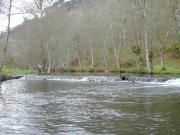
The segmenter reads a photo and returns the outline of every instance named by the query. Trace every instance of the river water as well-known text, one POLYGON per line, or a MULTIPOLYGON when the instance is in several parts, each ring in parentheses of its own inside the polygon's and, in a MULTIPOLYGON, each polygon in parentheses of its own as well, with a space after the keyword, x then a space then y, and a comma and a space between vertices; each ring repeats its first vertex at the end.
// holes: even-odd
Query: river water
POLYGON ((49 77, 43 76, 45 77, 25 77, 21 79, 4 82, 1 87, 0 94, 0 134, 3 135, 69 135, 94 135, 98 134, 109 135, 180 135, 180 79, 176 79, 163 82, 153 81, 155 82, 125 81, 121 81, 115 77, 49 77))

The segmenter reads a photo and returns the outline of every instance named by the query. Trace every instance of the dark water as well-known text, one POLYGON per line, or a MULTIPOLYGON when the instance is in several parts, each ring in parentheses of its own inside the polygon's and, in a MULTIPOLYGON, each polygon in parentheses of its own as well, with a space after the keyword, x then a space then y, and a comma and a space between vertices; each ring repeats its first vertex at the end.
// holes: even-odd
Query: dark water
POLYGON ((22 135, 92 135, 96 134, 111 135, 175 135, 180 135, 180 87, 176 86, 151 83, 139 83, 112 81, 113 82, 103 81, 87 81, 83 80, 79 81, 71 80, 36 80, 30 79, 28 80, 15 80, 6 82, 2 85, 0 93, 0 134, 5 135, 15 135, 13 134, 22 135))

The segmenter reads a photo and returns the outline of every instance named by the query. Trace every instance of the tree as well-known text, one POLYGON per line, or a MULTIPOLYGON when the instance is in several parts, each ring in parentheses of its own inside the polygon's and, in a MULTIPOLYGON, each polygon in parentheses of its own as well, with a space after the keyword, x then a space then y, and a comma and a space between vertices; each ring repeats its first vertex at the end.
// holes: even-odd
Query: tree
POLYGON ((165 68, 164 65, 164 52, 166 48, 168 40, 170 33, 172 30, 173 25, 173 21, 175 20, 176 4, 174 0, 170 0, 170 7, 171 5, 169 12, 170 10, 170 17, 169 15, 170 20, 168 26, 168 27, 165 37, 161 46, 160 47, 159 52, 160 56, 161 68, 164 69, 165 68))
POLYGON ((4 79, 3 78, 3 68, 5 60, 5 56, 6 54, 9 41, 10 31, 11 17, 12 2, 14 0, 9 0, 8 16, 8 20, 7 29, 5 43, 3 50, 2 55, 0 66, 0 80, 4 79))
POLYGON ((180 2, 177 0, 132 0, 134 1, 126 0, 84 0, 80 6, 73 8, 74 2, 69 2, 67 11, 66 4, 62 2, 65 5, 49 7, 52 5, 51 0, 34 0, 30 11, 34 15, 34 19, 25 21, 25 23, 15 28, 11 34, 11 39, 15 41, 13 46, 9 49, 13 51, 8 53, 14 59, 18 66, 27 67, 34 67, 34 65, 42 64, 44 71, 53 68, 63 69, 67 67, 71 68, 75 68, 78 66, 80 70, 87 68, 90 68, 116 71, 120 70, 124 71, 127 64, 134 71, 136 65, 138 70, 145 69, 139 66, 146 67, 149 74, 151 74, 153 69, 153 59, 158 59, 161 51, 163 58, 166 54, 165 48, 177 43, 179 36, 178 31, 179 11, 176 11, 176 16, 172 17, 172 4, 169 2, 180 2), (20 54, 15 54, 14 49, 20 51, 20 54), (17 47, 20 42, 23 47, 19 48, 17 47), (68 7, 72 4, 72 10, 68 7), (22 55, 22 52, 26 52, 22 55), (158 57, 153 57, 153 55, 158 57))
POLYGON ((0 0, 0 13, 2 13, 3 2, 4 1, 0 0))
POLYGON ((148 73, 151 74, 152 74, 153 67, 152 62, 152 57, 153 53, 152 48, 152 33, 150 32, 150 28, 149 28, 151 21, 150 21, 152 16, 151 16, 149 12, 151 12, 151 6, 154 6, 149 4, 152 2, 153 4, 153 1, 150 1, 150 2, 146 0, 137 0, 135 3, 137 7, 138 12, 141 17, 141 23, 142 27, 141 25, 143 31, 142 32, 142 44, 144 44, 145 52, 145 56, 147 68, 148 73))
MULTIPOLYGON (((42 55, 42 68, 45 73, 46 68, 47 66, 47 73, 50 74, 52 66, 52 61, 50 53, 50 47, 49 43, 46 43, 42 40, 40 47, 42 53, 39 54, 42 55)), ((45 13, 45 9, 49 6, 51 6, 54 1, 52 0, 34 0, 34 3, 35 7, 31 8, 33 7, 29 7, 29 9, 26 9, 34 12, 29 12, 35 16, 33 17, 39 16, 41 18, 43 17, 45 13)), ((40 23, 39 26, 41 32, 45 31, 42 29, 44 29, 43 26, 42 21, 38 22, 40 23)), ((44 35, 41 35, 42 37, 39 38, 43 38, 43 36, 44 35)), ((49 36, 52 37, 53 37, 53 35, 49 36)), ((53 40, 52 38, 51 40, 53 40)))

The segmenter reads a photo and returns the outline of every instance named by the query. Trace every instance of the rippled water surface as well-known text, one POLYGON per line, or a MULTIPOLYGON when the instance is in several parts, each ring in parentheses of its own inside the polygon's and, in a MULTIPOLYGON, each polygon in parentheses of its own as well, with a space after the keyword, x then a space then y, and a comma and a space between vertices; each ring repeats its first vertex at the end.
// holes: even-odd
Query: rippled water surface
POLYGON ((113 81, 87 81, 87 79, 77 81, 74 79, 69 80, 67 79, 60 80, 56 79, 45 80, 45 79, 23 79, 19 80, 13 80, 5 82, 1 87, 0 94, 0 134, 5 135, 12 135, 16 134, 25 135, 89 135, 97 134, 126 135, 180 135, 180 87, 176 86, 160 84, 161 83, 144 83, 113 81))

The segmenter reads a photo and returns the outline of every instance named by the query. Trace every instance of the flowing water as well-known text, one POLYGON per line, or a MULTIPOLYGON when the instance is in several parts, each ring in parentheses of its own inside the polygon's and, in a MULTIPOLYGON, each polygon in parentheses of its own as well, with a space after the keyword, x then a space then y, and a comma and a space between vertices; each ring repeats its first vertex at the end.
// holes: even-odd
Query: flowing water
POLYGON ((133 81, 122 81, 117 77, 49 77, 46 76, 42 77, 25 77, 21 79, 4 82, 1 87, 0 94, 0 134, 3 135, 69 135, 94 135, 98 134, 109 135, 175 135, 180 135, 180 79, 174 79, 163 82, 159 82, 158 80, 149 82, 133 81))

